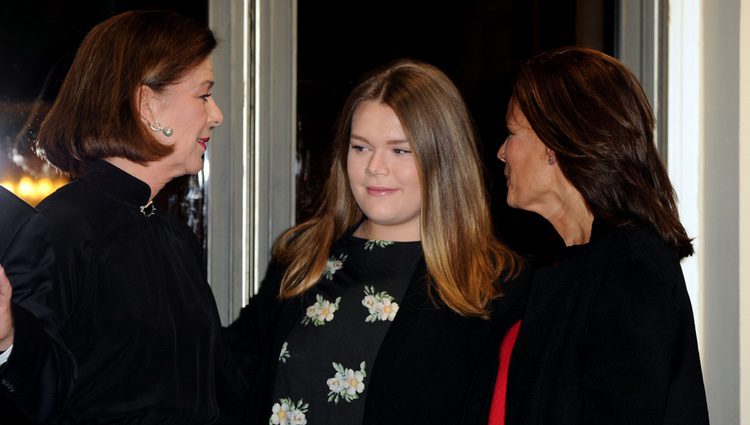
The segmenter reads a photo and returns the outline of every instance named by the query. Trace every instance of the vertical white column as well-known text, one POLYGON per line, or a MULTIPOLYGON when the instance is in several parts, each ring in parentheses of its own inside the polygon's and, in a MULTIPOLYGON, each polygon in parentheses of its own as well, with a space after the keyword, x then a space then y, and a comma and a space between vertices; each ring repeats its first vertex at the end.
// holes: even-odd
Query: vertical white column
POLYGON ((703 361, 711 424, 738 424, 740 420, 740 313, 740 259, 739 255, 740 229, 739 199, 740 187, 739 149, 740 129, 740 0, 702 0, 702 92, 703 142, 701 152, 701 257, 703 328, 703 361))
POLYGON ((740 160, 739 166, 740 206, 739 222, 740 232, 740 281, 739 285, 740 295, 740 333, 740 425, 750 425, 750 0, 741 0, 740 11, 740 134, 739 142, 740 160))
POLYGON ((254 74, 255 82, 254 105, 254 181, 252 195, 254 226, 252 230, 255 249, 252 261, 255 266, 251 277, 253 294, 257 291, 271 257, 272 244, 279 234, 293 225, 295 218, 296 108, 297 0, 255 0, 254 55, 255 61, 254 74))
POLYGON ((256 292, 271 257, 271 247, 276 237, 294 223, 295 192, 296 112, 296 0, 209 0, 209 24, 220 41, 214 56, 216 84, 214 94, 224 113, 225 121, 215 132, 207 154, 208 217, 209 223, 209 277, 223 323, 228 323, 235 318, 250 296, 256 292))
POLYGON ((701 111, 701 81, 700 0, 672 0, 670 3, 668 69, 668 125, 669 143, 667 161, 669 175, 678 197, 680 218, 689 236, 695 238, 693 244, 696 252, 694 256, 684 259, 681 264, 692 303, 700 345, 702 338, 702 311, 699 266, 702 253, 700 227, 700 151, 702 140, 701 111))
POLYGON ((249 110, 253 105, 251 101, 252 76, 249 70, 253 62, 248 44, 251 15, 250 0, 235 1, 209 0, 209 25, 215 33, 219 43, 213 56, 215 80, 213 94, 224 114, 224 123, 215 130, 206 155, 205 165, 207 193, 206 209, 208 222, 208 278, 213 290, 222 323, 227 324, 238 314, 248 295, 250 263, 247 261, 254 249, 249 236, 249 216, 247 212, 253 209, 248 197, 251 175, 249 151, 252 141, 250 132, 253 122, 249 110))

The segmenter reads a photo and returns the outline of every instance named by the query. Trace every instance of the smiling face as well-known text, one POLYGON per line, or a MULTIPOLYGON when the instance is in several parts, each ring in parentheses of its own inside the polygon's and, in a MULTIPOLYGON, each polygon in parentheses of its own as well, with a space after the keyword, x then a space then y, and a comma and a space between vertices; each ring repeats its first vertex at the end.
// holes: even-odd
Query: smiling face
POLYGON ((497 155, 499 159, 505 163, 505 174, 507 181, 507 203, 512 207, 536 212, 546 217, 548 212, 555 207, 557 198, 556 194, 557 184, 562 177, 559 168, 554 162, 554 155, 544 144, 534 131, 516 102, 512 99, 509 104, 506 120, 506 124, 509 134, 505 141, 501 146, 497 155))
POLYGON ((352 193, 358 205, 366 217, 366 232, 362 236, 372 239, 403 241, 415 241, 420 239, 420 225, 421 195, 420 182, 414 155, 405 135, 399 119, 390 107, 378 102, 364 101, 357 106, 352 119, 350 143, 347 159, 347 173, 352 193))
POLYGON ((175 149, 171 154, 159 161, 170 178, 188 174, 196 174, 203 167, 203 156, 210 138, 212 129, 223 122, 223 114, 213 99, 211 91, 214 83, 213 63, 209 57, 175 84, 168 86, 161 93, 150 92, 147 110, 149 115, 145 118, 152 126, 156 120, 164 128, 171 128, 174 132, 169 138, 161 132, 154 133, 158 140, 167 145, 173 145, 175 149))

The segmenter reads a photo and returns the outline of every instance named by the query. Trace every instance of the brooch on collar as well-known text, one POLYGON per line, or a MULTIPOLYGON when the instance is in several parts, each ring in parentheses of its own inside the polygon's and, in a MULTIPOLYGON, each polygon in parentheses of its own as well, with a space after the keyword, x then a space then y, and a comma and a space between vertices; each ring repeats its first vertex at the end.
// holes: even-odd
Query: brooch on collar
POLYGON ((149 217, 153 215, 155 212, 155 207, 152 201, 149 201, 146 205, 142 206, 140 206, 140 211, 145 217, 149 217))

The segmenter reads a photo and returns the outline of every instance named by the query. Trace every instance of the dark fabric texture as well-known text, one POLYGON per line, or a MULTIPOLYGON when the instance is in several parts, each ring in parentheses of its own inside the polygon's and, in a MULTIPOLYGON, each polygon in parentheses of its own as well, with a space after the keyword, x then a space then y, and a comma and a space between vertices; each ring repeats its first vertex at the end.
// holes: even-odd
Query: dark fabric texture
POLYGON ((634 226, 615 227, 595 219, 590 244, 567 248, 558 264, 535 271, 527 309, 513 354, 509 373, 506 425, 554 424, 559 425, 588 424, 708 424, 708 414, 691 307, 678 258, 652 231, 634 226))
POLYGON ((206 281, 200 248, 194 235, 184 223, 158 210, 151 215, 143 214, 140 207, 147 204, 151 192, 148 185, 105 161, 88 163, 85 175, 55 192, 40 204, 39 208, 49 222, 58 265, 58 284, 54 292, 54 305, 61 318, 61 335, 77 360, 79 373, 78 385, 58 423, 115 424, 212 424, 218 418, 217 381, 222 381, 227 364, 222 356, 219 319, 213 295, 206 281))
POLYGON ((277 365, 273 401, 286 416, 287 406, 298 406, 304 403, 305 409, 291 412, 311 423, 362 423, 373 364, 383 340, 398 312, 415 267, 422 255, 421 242, 399 242, 375 241, 346 236, 333 247, 326 271, 320 281, 302 296, 306 311, 298 316, 292 329, 283 344, 277 365))
POLYGON ((0 422, 9 424, 42 423, 52 420, 61 409, 72 390, 75 378, 75 364, 71 354, 62 344, 55 326, 56 321, 49 304, 49 296, 53 286, 54 256, 43 218, 37 211, 4 188, 0 187, 0 260, 13 287, 12 308, 14 323, 14 346, 10 357, 0 370, 0 422))
MULTIPOLYGON (((432 300, 426 281, 426 266, 422 258, 416 267, 397 314, 387 333, 374 362, 365 403, 364 424, 486 424, 497 370, 497 355, 501 338, 512 324, 520 319, 530 276, 525 268, 519 276, 502 284, 506 295, 492 302, 491 320, 463 317, 432 300)), ((247 391, 249 424, 268 424, 273 402, 274 385, 280 349, 297 320, 307 307, 300 296, 279 302, 278 295, 283 268, 272 262, 259 292, 242 311, 239 319, 225 330, 235 355, 244 362, 244 374, 247 391)))

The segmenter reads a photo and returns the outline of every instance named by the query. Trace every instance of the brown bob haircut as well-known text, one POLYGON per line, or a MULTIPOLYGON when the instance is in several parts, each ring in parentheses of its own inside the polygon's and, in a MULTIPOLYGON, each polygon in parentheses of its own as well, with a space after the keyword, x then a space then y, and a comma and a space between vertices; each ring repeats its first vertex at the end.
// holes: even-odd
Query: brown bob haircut
POLYGON ((139 87, 144 84, 159 93, 166 87, 177 82, 211 55, 217 43, 212 31, 203 23, 169 11, 130 11, 115 16, 99 24, 88 33, 78 51, 53 106, 43 122, 36 145, 37 153, 66 174, 76 177, 83 173, 85 161, 110 157, 121 157, 142 164, 166 157, 174 148, 160 143, 140 118, 138 104, 139 87))
POLYGON ((373 101, 390 107, 398 118, 414 155, 421 187, 420 233, 431 293, 446 306, 461 315, 487 317, 489 301, 500 295, 498 280, 501 275, 509 278, 518 268, 518 258, 494 237, 481 170, 476 137, 468 111, 458 90, 446 75, 431 65, 411 60, 400 60, 373 72, 364 78, 349 96, 340 115, 334 143, 332 166, 324 191, 322 204, 313 218, 289 230, 279 238, 274 250, 275 259, 286 267, 281 286, 281 297, 288 298, 304 292, 316 284, 324 270, 332 243, 365 219, 352 194, 347 173, 347 160, 353 116, 361 102, 373 101))
POLYGON ((534 131, 545 145, 554 152, 562 173, 582 195, 589 209, 594 216, 617 225, 636 224, 651 228, 682 258, 693 254, 692 242, 679 220, 675 193, 655 146, 653 132, 655 121, 650 105, 636 77, 621 63, 608 55, 586 48, 568 47, 545 52, 531 59, 521 67, 512 95, 534 131))

